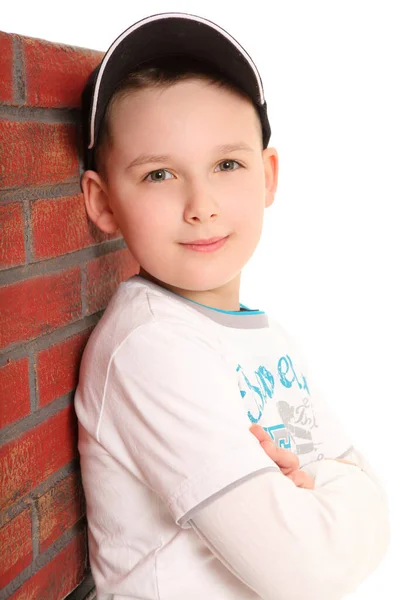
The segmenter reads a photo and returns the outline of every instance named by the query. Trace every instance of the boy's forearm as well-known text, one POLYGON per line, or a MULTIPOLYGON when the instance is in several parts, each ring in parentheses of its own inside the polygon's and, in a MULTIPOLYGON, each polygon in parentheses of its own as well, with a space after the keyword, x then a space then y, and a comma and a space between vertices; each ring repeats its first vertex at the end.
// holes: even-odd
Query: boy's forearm
POLYGON ((305 490, 295 487, 287 478, 274 473, 266 473, 240 485, 206 507, 193 517, 194 529, 209 541, 210 547, 239 578, 262 597, 271 600, 340 600, 346 594, 353 592, 380 563, 389 544, 389 530, 387 509, 384 494, 370 478, 357 467, 327 460, 303 467, 313 469, 316 479, 316 490, 305 490))
MULTIPOLYGON (((286 473, 285 467, 291 467, 294 475, 298 475, 291 480, 301 487, 311 490, 321 489, 328 483, 333 482, 338 478, 349 473, 358 474, 362 470, 374 486, 371 491, 381 498, 382 517, 383 523, 379 527, 379 515, 380 509, 376 508, 367 515, 368 522, 364 522, 364 530, 370 530, 374 525, 374 520, 378 520, 375 538, 362 549, 366 558, 362 560, 363 553, 358 555, 359 560, 358 571, 354 567, 355 582, 360 582, 377 567, 386 551, 389 543, 388 509, 386 493, 383 485, 361 452, 353 447, 339 458, 327 458, 322 461, 315 461, 298 469, 299 462, 297 457, 291 452, 275 446, 263 428, 257 425, 252 425, 249 430, 259 441, 265 452, 280 468, 282 473, 290 478, 291 474, 286 473), (299 475, 308 477, 310 481, 305 480, 305 485, 299 485, 303 480, 299 475), (350 471, 346 470, 347 465, 352 467, 350 471), (333 462, 332 468, 328 465, 333 462), (341 465, 345 466, 344 470, 341 465)), ((359 505, 361 510, 365 499, 362 495, 362 487, 360 492, 357 488, 353 493, 360 496, 359 505)), ((345 503, 348 490, 344 489, 341 494, 345 503)), ((351 487, 354 482, 348 479, 345 484, 351 487)), ((334 514, 336 505, 327 508, 334 514)), ((349 534, 351 534, 354 524, 350 522, 349 534)), ((334 533, 332 533, 330 538, 334 540, 334 533)), ((357 531, 352 534, 356 537, 357 531)), ((360 518, 357 514, 355 519, 360 518)))
MULTIPOLYGON (((380 502, 376 505, 376 509, 370 512, 358 513, 357 516, 359 526, 375 531, 371 541, 370 546, 363 547, 363 552, 364 560, 357 561, 355 556, 353 570, 354 590, 371 573, 377 568, 387 551, 390 541, 390 535, 389 512, 387 495, 382 483, 374 471, 361 452, 353 449, 346 454, 343 461, 335 460, 339 465, 338 475, 335 475, 333 471, 327 473, 323 466, 320 468, 318 462, 311 463, 303 468, 305 470, 315 478, 315 490, 320 490, 329 483, 334 483, 335 479, 340 478, 340 462, 344 463, 353 464, 357 468, 361 469, 364 473, 374 484, 375 492, 380 496, 380 502)), ((356 536, 357 533, 355 529, 352 535, 356 536)), ((355 504, 357 504, 355 496, 355 504)))

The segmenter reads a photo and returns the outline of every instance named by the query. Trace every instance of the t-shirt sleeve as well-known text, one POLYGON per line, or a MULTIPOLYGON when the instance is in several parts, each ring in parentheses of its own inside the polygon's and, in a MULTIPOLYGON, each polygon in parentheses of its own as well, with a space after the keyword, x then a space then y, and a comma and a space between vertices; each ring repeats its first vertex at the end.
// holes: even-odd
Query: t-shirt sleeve
POLYGON ((115 351, 109 366, 97 439, 124 464, 139 471, 146 484, 164 500, 176 523, 184 528, 190 528, 186 517, 195 507, 202 506, 219 492, 261 471, 279 471, 277 465, 265 454, 258 441, 250 432, 246 410, 242 403, 235 370, 225 359, 215 344, 198 328, 183 322, 167 320, 152 322, 135 329, 115 351))

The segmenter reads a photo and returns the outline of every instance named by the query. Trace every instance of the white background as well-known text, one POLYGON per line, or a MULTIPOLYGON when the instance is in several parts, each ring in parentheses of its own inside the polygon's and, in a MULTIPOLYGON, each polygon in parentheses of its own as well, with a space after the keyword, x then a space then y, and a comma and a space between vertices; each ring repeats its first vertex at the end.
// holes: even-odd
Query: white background
POLYGON ((70 0, 65 2, 7 2, 1 13, 1 30, 72 45, 105 51, 122 31, 138 20, 153 13, 168 11, 188 12, 209 18, 228 30, 251 55, 262 75, 272 131, 270 145, 277 149, 280 161, 279 182, 274 204, 266 210, 263 237, 253 257, 243 272, 241 302, 252 308, 258 308, 278 319, 299 343, 315 381, 352 436, 355 446, 362 450, 379 474, 389 493, 393 532, 391 546, 382 564, 349 599, 364 600, 398 596, 395 570, 400 558, 400 497, 396 478, 399 472, 395 444, 399 421, 400 333, 399 305, 400 209, 400 67, 400 4, 396 1, 341 0, 236 2, 164 1, 129 2, 117 0, 108 3, 70 0))

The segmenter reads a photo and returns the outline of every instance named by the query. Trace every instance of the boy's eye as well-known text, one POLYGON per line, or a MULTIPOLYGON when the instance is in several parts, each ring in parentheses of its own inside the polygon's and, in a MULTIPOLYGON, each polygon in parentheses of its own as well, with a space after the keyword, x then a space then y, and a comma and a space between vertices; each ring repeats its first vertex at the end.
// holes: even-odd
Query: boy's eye
POLYGON ((233 160, 227 160, 229 159, 222 161, 218 166, 222 165, 224 168, 223 167, 222 171, 229 171, 236 170, 233 166, 234 162, 239 167, 241 166, 237 161, 233 160))
POLYGON ((169 173, 172 176, 166 169, 159 169, 149 173, 143 181, 160 182, 166 180, 165 176, 165 173, 169 173))
MULTIPOLYGON (((166 169, 159 169, 150 172, 145 178, 144 181, 157 182, 161 182, 169 179, 164 176, 168 172, 172 179, 173 175, 166 169)), ((236 161, 228 159, 230 160, 225 160, 220 163, 217 167, 222 166, 222 171, 228 171, 237 170, 237 168, 242 166, 236 161), (235 169, 234 164, 238 165, 235 169)))

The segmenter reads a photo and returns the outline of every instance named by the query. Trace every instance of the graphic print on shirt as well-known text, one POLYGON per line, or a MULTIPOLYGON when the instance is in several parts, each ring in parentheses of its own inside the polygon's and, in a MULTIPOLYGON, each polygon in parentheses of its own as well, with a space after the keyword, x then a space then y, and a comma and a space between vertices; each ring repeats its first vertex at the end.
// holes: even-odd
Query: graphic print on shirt
POLYGON ((324 455, 319 448, 320 443, 314 438, 318 437, 318 425, 311 397, 306 378, 302 373, 299 377, 290 356, 287 354, 278 358, 275 373, 273 373, 263 365, 259 365, 256 370, 244 369, 239 363, 236 368, 241 396, 244 401, 248 416, 251 423, 258 423, 269 433, 276 446, 286 448, 298 455, 303 456, 305 461, 316 460, 321 460, 324 455))

